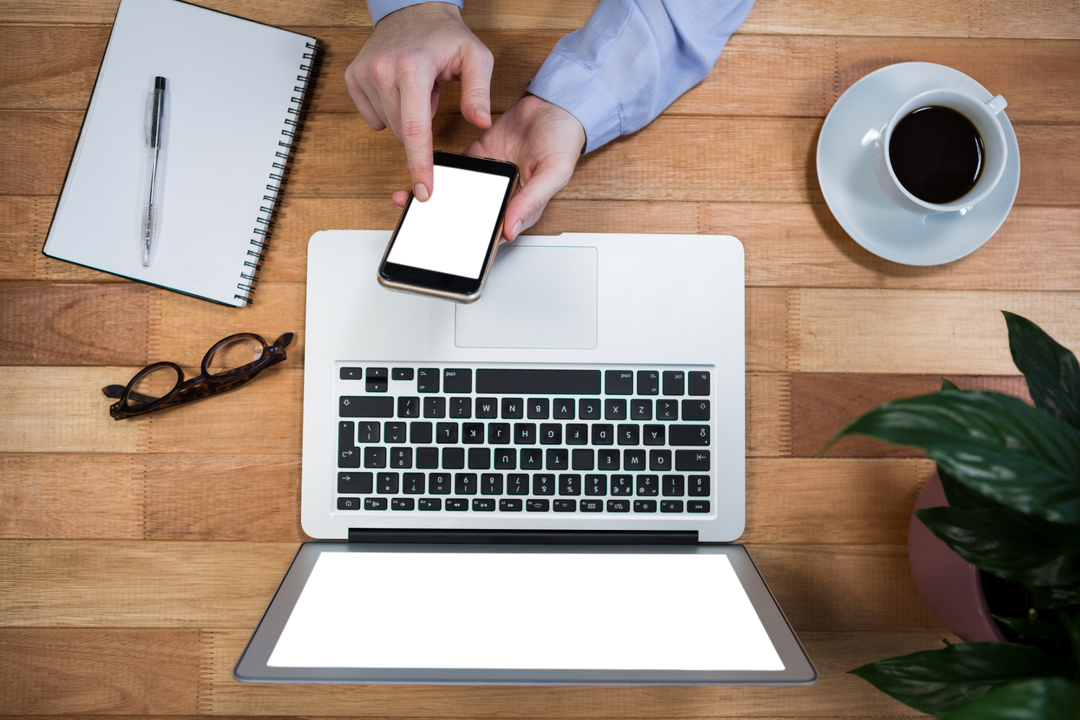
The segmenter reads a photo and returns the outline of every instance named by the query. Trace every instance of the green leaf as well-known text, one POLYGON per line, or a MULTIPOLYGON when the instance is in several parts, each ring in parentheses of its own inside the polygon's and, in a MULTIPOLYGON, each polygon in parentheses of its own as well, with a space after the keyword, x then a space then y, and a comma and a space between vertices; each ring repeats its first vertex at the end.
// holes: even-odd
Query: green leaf
POLYGON ((1080 582, 1066 587, 1051 587, 1027 586, 1032 605, 1039 609, 1063 609, 1075 605, 1080 605, 1080 582))
POLYGON ((1054 417, 1080 429, 1080 366, 1075 355, 1052 338, 1036 324, 1018 315, 1003 311, 1008 327, 1010 348, 1014 363, 1025 376, 1031 396, 1036 406, 1049 413, 1054 417))
POLYGON ((1063 667, 1062 660, 1027 645, 989 642, 985 643, 964 643, 937 650, 924 651, 871 663, 851 671, 895 699, 925 713, 940 715, 998 686, 1023 679, 1043 677, 1060 674, 1063 667))
POLYGON ((1055 522, 1080 523, 1080 431, 1017 399, 995 392, 944 390, 936 393, 887 403, 871 411, 844 428, 826 447, 845 435, 859 433, 897 444, 921 447, 947 473, 958 482, 1008 507, 1055 522))
POLYGON ((969 488, 956 480, 945 470, 939 467, 937 471, 949 506, 961 509, 994 509, 1003 508, 1004 506, 969 488))
POLYGON ((992 615, 997 622, 1010 628, 1021 635, 1043 638, 1067 637, 1066 629, 1059 624, 1042 621, 1035 621, 1016 618, 1010 618, 992 615))
POLYGON ((960 390, 959 386, 954 383, 946 378, 942 378, 942 390, 960 390))
POLYGON ((940 720, 1076 720, 1080 715, 1080 685, 1061 678, 1043 678, 1014 683, 995 689, 950 712, 940 716, 940 720))
POLYGON ((1060 586, 1080 581, 1080 528, 1044 521, 1003 508, 993 509, 962 509, 950 507, 936 507, 916 510, 914 514, 935 535, 947 543, 958 555, 980 568, 997 576, 1029 585, 1060 586))

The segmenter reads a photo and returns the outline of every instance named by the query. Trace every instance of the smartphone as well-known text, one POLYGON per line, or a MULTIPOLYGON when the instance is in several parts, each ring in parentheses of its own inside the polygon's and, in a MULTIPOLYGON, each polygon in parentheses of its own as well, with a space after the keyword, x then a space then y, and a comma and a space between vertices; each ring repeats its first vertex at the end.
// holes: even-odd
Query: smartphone
POLYGON ((434 152, 434 189, 430 200, 422 203, 410 196, 386 249, 378 270, 378 282, 389 289, 424 294, 465 303, 479 299, 491 268, 502 231, 504 214, 518 178, 518 168, 511 163, 440 151, 434 152))

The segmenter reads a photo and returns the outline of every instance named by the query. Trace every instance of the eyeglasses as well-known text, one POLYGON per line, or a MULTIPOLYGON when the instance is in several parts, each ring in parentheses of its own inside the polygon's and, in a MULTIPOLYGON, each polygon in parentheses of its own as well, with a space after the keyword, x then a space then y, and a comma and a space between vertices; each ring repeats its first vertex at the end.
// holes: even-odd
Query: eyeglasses
POLYGON ((269 347, 261 336, 249 333, 240 333, 224 338, 211 347, 202 360, 200 375, 185 381, 183 372, 179 365, 171 362, 158 362, 141 369, 126 385, 109 385, 101 390, 108 398, 120 398, 109 409, 111 416, 118 420, 172 407, 239 388, 257 376, 262 370, 286 360, 285 348, 293 339, 293 333, 284 333, 269 347))

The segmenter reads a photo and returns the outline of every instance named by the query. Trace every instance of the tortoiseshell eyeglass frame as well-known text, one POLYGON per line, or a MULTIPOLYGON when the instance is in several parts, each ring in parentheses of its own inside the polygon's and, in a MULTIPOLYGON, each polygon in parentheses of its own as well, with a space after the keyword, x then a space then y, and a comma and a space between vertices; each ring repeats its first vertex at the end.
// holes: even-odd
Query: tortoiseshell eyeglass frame
POLYGON ((257 376, 262 370, 286 360, 285 348, 293 340, 293 333, 282 334, 270 347, 260 335, 249 333, 238 333, 220 340, 207 351, 201 363, 201 374, 186 381, 181 366, 171 362, 158 362, 143 368, 125 385, 109 385, 101 390, 108 398, 119 398, 118 402, 110 406, 109 411, 115 421, 173 407, 239 388, 257 376), (211 373, 209 367, 216 353, 224 346, 243 339, 252 339, 262 344, 262 352, 254 361, 238 367, 217 373, 211 373), (156 400, 132 391, 143 378, 162 367, 173 368, 177 377, 176 386, 156 400), (130 400, 136 401, 139 405, 131 406, 130 400))

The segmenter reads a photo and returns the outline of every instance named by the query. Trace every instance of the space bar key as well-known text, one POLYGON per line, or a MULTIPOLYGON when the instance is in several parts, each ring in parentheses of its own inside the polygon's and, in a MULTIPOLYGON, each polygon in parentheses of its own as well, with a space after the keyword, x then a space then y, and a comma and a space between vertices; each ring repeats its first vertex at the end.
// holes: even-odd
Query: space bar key
POLYGON ((517 369, 487 369, 483 368, 476 371, 476 392, 488 394, 545 394, 598 395, 601 391, 601 370, 551 370, 517 369))

